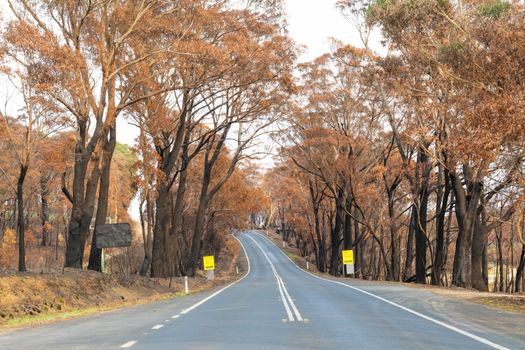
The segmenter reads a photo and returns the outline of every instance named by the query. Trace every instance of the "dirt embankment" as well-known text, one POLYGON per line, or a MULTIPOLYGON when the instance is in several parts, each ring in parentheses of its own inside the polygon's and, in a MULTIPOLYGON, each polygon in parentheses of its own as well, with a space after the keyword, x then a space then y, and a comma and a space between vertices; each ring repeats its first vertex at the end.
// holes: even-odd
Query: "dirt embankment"
MULTIPOLYGON (((486 305, 491 307, 513 312, 525 313, 525 293, 508 294, 500 293, 490 293, 456 287, 445 287, 398 282, 380 281, 384 283, 399 284, 407 287, 424 289, 439 295, 468 301, 486 305)), ((306 270, 306 258, 300 256, 299 249, 291 242, 283 248, 282 243, 282 236, 277 234, 271 229, 266 232, 260 232, 265 234, 299 266, 306 270)), ((316 268, 315 264, 311 260, 309 264, 309 271, 313 273, 317 274, 326 278, 337 279, 327 274, 320 273, 316 268)), ((371 283, 377 283, 373 281, 367 281, 371 283)))
MULTIPOLYGON (((184 278, 161 279, 145 277, 134 275, 124 275, 104 274, 85 270, 65 269, 41 273, 28 273, 4 272, 0 274, 0 328, 18 326, 27 324, 48 322, 54 320, 95 313, 102 311, 184 295, 184 278)), ((245 271, 243 261, 238 244, 232 237, 228 237, 227 243, 224 248, 216 265, 216 278, 212 281, 207 280, 203 271, 199 271, 196 277, 188 278, 189 292, 193 293, 207 289, 229 282, 237 277, 235 267, 238 263, 241 272, 245 271)))

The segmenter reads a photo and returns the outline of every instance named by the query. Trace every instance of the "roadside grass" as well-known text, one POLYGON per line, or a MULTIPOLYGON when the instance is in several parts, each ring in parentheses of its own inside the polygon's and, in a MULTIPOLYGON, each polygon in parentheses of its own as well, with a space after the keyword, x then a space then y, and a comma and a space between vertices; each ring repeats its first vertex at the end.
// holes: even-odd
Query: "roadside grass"
POLYGON ((199 274, 194 278, 188 279, 189 285, 189 294, 184 293, 184 283, 182 278, 165 280, 137 277, 135 281, 125 283, 116 276, 99 274, 87 271, 66 271, 66 273, 21 275, 13 274, 0 276, 0 332, 6 330, 44 324, 102 313, 201 293, 230 282, 242 276, 235 273, 235 264, 242 263, 243 257, 239 258, 240 247, 233 243, 228 247, 229 254, 219 267, 220 271, 214 281, 207 281, 203 274, 199 274))
POLYGON ((521 297, 512 297, 483 297, 475 298, 471 299, 471 301, 485 305, 495 308, 502 309, 508 311, 520 313, 525 313, 525 298, 521 297))
POLYGON ((113 305, 107 305, 84 308, 80 308, 63 311, 57 311, 43 312, 37 315, 27 315, 13 318, 0 325, 0 330, 6 330, 15 328, 46 324, 58 321, 66 320, 118 310, 134 306, 144 305, 160 301, 167 300, 200 293, 206 291, 208 288, 203 287, 191 291, 187 294, 181 291, 157 296, 153 298, 126 302, 113 305))

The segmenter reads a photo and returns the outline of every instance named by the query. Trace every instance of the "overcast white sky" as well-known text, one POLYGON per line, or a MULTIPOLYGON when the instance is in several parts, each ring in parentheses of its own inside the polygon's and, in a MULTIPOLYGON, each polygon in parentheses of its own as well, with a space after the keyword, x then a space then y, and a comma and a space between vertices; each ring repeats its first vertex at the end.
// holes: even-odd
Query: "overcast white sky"
POLYGON ((329 38, 332 37, 346 43, 358 46, 360 45, 359 37, 352 25, 339 11, 335 5, 337 0, 286 0, 286 7, 288 18, 290 35, 298 44, 307 46, 306 51, 299 60, 303 61, 310 60, 330 51, 329 38))

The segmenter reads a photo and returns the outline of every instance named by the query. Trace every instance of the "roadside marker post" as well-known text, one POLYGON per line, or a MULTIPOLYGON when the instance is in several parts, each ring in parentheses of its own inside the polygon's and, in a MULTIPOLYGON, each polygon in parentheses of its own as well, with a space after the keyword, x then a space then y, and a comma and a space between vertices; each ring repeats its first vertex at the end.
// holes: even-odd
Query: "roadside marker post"
POLYGON ((309 261, 307 260, 306 263, 306 267, 308 271, 309 269, 309 261))
POLYGON ((207 270, 207 279, 209 280, 213 280, 214 278, 214 271, 215 267, 214 256, 204 256, 203 259, 203 267, 206 272, 207 270))
POLYGON ((184 276, 185 292, 187 295, 188 293, 188 280, 187 276, 184 276))
POLYGON ((237 265, 236 267, 236 272, 237 276, 239 274, 239 270, 237 265))
POLYGON ((353 250, 344 250, 342 251, 343 271, 344 269, 343 274, 345 275, 350 274, 354 275, 355 271, 354 270, 354 259, 353 250))
POLYGON ((105 270, 105 260, 106 256, 105 252, 105 248, 101 248, 101 272, 103 273, 107 272, 105 270))

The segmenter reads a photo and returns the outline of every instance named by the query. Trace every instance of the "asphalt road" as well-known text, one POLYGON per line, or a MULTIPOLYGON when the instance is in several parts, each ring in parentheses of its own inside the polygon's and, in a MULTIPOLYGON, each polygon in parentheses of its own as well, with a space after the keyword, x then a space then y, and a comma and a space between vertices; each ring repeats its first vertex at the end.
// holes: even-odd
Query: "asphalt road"
POLYGON ((73 320, 0 334, 0 349, 232 349, 464 349, 525 349, 525 319, 523 315, 495 310, 484 306, 440 296, 427 291, 395 285, 348 280, 324 280, 300 270, 274 245, 265 236, 255 232, 245 232, 238 237, 249 257, 250 271, 243 279, 231 285, 205 293, 73 320))

